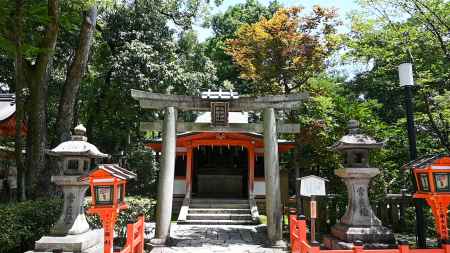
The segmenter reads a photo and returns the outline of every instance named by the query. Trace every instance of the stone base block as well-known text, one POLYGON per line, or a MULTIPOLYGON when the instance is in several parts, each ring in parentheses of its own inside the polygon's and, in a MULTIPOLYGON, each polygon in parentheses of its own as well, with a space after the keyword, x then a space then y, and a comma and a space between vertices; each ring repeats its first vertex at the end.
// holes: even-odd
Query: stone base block
MULTIPOLYGON (((331 235, 325 235, 323 238, 323 244, 326 249, 341 250, 349 250, 353 249, 354 245, 352 242, 346 242, 339 239, 331 235)), ((397 248, 397 245, 393 244, 379 243, 364 243, 364 248, 367 249, 380 249, 397 248)))
POLYGON ((274 242, 272 242, 268 240, 264 243, 265 247, 278 249, 287 249, 288 247, 287 243, 283 240, 279 240, 274 242))
POLYGON ((90 253, 103 253, 104 235, 103 229, 98 229, 94 230, 90 230, 82 234, 74 235, 68 235, 59 237, 55 236, 44 236, 39 240, 35 242, 35 248, 34 252, 51 252, 56 249, 61 249, 65 252, 90 253))
POLYGON ((383 226, 358 226, 360 227, 346 225, 346 224, 339 223, 331 228, 331 234, 335 237, 341 241, 348 242, 353 242, 357 240, 363 241, 366 244, 375 243, 388 244, 395 244, 395 240, 394 235, 391 230, 383 226))

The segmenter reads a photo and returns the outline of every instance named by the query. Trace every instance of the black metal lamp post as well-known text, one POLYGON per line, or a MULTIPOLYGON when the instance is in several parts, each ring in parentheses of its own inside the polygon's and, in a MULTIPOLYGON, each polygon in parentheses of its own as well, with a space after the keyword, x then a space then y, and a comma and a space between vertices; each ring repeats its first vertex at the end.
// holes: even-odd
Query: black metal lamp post
MULTIPOLYGON (((414 123, 413 102, 412 88, 414 84, 413 77, 412 63, 404 63, 399 65, 399 72, 400 86, 405 88, 405 102, 407 121, 407 126, 409 145, 409 149, 410 161, 414 161, 417 157, 416 142, 416 131, 414 123)), ((422 199, 414 199, 415 210, 416 216, 416 243, 418 248, 426 248, 426 243, 425 222, 423 208, 426 205, 422 199)), ((416 184, 414 179, 412 176, 414 190, 416 190, 416 184)))

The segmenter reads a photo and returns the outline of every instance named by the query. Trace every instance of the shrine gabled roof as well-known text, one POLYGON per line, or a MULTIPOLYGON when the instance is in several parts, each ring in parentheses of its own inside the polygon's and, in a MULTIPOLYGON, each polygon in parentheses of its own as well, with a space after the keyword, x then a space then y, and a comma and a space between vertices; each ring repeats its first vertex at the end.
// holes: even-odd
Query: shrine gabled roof
POLYGON ((0 94, 0 122, 2 122, 6 120, 12 116, 15 112, 16 111, 15 96, 14 94, 0 94))
MULTIPOLYGON (((245 135, 249 137, 253 137, 259 139, 263 139, 263 134, 251 132, 240 132, 234 134, 245 135)), ((198 135, 204 133, 202 132, 185 132, 181 133, 178 133, 177 135, 177 139, 190 136, 198 135)), ((294 141, 290 141, 285 139, 278 139, 278 143, 281 144, 291 144, 295 143, 294 141)), ((148 140, 147 143, 160 143, 162 142, 162 138, 155 138, 157 139, 148 140)))
MULTIPOLYGON (((228 112, 228 122, 231 123, 248 123, 248 112, 228 112)), ((211 123, 211 112, 203 112, 196 117, 195 123, 211 123)))
MULTIPOLYGON (((228 119, 229 123, 240 123, 244 124, 249 123, 248 121, 249 113, 247 112, 228 112, 228 119)), ((211 112, 201 112, 197 117, 195 121, 195 123, 211 123, 211 112)), ((245 135, 252 137, 259 139, 263 139, 263 135, 258 133, 252 132, 240 132, 236 134, 245 135)), ((177 135, 177 139, 194 135, 200 134, 203 132, 184 132, 182 133, 178 133, 177 135)), ((155 138, 157 139, 149 140, 148 143, 158 143, 162 142, 162 138, 155 138)), ((295 143, 292 141, 282 139, 278 139, 278 143, 282 144, 283 143, 295 143)))

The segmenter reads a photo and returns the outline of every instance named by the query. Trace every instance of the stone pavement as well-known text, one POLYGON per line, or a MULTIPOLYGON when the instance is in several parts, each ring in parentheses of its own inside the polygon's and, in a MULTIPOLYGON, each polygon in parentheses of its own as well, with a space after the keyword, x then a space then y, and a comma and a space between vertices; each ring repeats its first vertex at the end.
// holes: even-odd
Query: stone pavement
MULTIPOLYGON (((266 225, 260 225, 253 226, 243 225, 183 225, 171 224, 171 236, 170 247, 154 248, 150 253, 176 253, 180 252, 191 253, 223 253, 227 252, 240 253, 277 253, 288 252, 283 250, 263 247, 267 240, 266 235, 266 225)), ((153 237, 154 231, 154 224, 147 224, 146 229, 146 237, 149 238, 153 237)))

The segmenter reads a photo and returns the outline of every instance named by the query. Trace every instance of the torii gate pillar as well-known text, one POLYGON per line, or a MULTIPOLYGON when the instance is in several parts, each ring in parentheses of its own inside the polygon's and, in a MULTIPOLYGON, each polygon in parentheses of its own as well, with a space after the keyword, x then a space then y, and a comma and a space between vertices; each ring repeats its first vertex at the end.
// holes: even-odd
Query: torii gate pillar
POLYGON ((279 167, 278 147, 277 136, 275 112, 273 108, 264 108, 264 167, 265 173, 266 195, 266 206, 268 237, 270 245, 284 247, 285 243, 282 239, 282 212, 280 188, 279 167))
POLYGON ((172 209, 172 202, 174 179, 176 152, 176 116, 177 112, 174 107, 166 107, 163 124, 162 153, 161 169, 160 171, 159 178, 156 217, 156 230, 155 237, 152 241, 153 244, 158 245, 165 245, 170 233, 170 229, 172 209))

